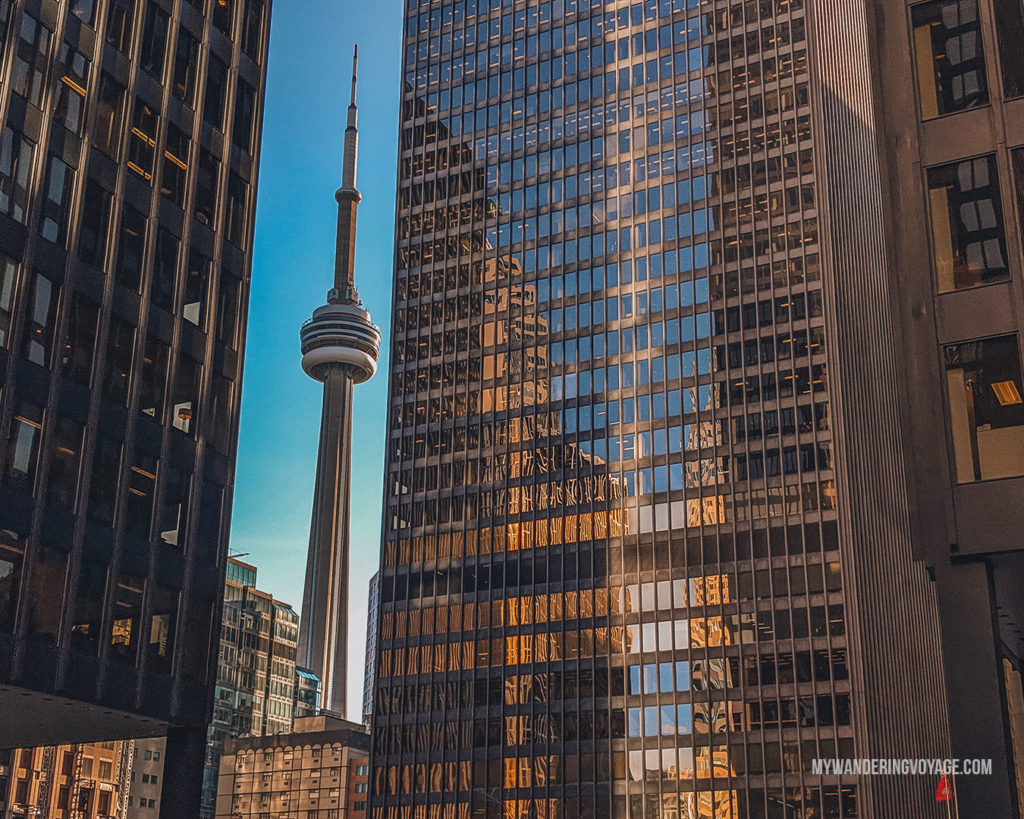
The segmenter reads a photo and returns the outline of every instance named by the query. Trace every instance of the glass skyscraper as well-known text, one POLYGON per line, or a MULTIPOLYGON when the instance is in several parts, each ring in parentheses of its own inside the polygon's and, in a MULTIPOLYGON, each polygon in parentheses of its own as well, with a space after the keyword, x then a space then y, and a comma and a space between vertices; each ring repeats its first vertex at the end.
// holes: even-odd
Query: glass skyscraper
POLYGON ((912 559, 894 390, 894 353, 864 9, 840 2, 648 0, 641 2, 445 0, 407 4, 402 89, 393 332, 370 802, 374 817, 842 817, 939 816, 934 780, 814 775, 815 758, 948 755, 933 592, 924 567, 912 559))

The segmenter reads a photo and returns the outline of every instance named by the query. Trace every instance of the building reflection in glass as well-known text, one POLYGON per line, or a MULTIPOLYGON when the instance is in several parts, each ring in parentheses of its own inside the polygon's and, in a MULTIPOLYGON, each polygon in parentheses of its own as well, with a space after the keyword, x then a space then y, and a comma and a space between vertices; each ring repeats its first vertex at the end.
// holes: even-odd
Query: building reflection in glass
POLYGON ((407 11, 378 684, 375 693, 371 809, 375 817, 747 817, 783 809, 802 817, 856 817, 856 790, 800 778, 808 758, 853 752, 828 403, 802 4, 790 0, 761 4, 751 22, 732 9, 677 1, 586 9, 570 1, 515 8, 448 2, 407 11), (722 67, 722 50, 745 31, 771 45, 740 67, 722 67))

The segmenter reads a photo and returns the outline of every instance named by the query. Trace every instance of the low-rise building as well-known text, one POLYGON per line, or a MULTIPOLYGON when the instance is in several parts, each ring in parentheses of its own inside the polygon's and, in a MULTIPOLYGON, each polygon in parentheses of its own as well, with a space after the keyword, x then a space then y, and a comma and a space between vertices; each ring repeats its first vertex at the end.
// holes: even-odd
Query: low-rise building
POLYGON ((309 819, 360 819, 366 815, 369 780, 369 734, 362 725, 322 714, 318 716, 296 719, 293 733, 228 740, 221 760, 216 809, 216 819, 282 819, 299 816, 309 819))

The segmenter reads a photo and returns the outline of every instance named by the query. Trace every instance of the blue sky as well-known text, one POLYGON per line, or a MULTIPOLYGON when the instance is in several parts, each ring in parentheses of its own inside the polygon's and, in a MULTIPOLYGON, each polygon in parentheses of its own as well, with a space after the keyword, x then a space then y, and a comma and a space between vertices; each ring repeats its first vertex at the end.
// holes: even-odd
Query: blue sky
POLYGON ((299 609, 311 511, 322 389, 301 372, 298 333, 301 323, 323 302, 332 283, 336 219, 335 190, 339 187, 353 43, 360 43, 360 155, 358 185, 363 195, 358 222, 356 282, 365 305, 384 334, 380 371, 371 381, 356 388, 353 443, 353 463, 349 718, 360 718, 368 579, 378 569, 387 387, 388 328, 391 304, 402 9, 400 2, 368 3, 355 0, 274 0, 270 47, 268 89, 265 112, 231 549, 259 568, 258 585, 299 609))

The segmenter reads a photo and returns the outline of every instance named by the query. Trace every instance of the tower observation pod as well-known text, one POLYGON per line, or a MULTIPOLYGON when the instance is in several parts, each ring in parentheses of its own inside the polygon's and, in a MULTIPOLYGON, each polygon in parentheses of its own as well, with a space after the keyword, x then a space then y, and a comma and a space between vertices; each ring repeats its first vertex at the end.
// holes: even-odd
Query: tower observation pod
POLYGON ((356 187, 358 140, 356 99, 358 55, 357 47, 353 60, 352 90, 344 143, 344 164, 342 185, 335 196, 338 206, 338 220, 334 285, 328 293, 327 304, 316 309, 300 330, 303 371, 324 385, 318 459, 300 627, 297 662, 318 675, 322 683, 322 708, 344 716, 346 709, 351 439, 353 386, 369 379, 376 371, 381 334, 360 302, 354 279, 356 216, 361 196, 356 187))

